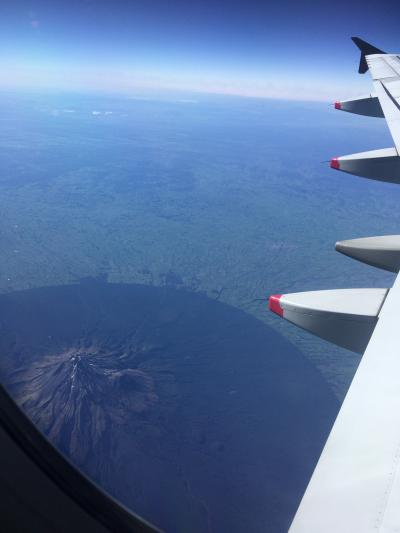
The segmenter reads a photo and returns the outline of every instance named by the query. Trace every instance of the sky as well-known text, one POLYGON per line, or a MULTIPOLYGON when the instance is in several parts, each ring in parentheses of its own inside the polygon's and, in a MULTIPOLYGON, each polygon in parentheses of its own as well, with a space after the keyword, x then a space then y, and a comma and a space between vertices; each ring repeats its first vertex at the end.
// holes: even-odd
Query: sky
POLYGON ((230 94, 243 96, 328 101, 370 92, 370 77, 357 75, 359 54, 349 37, 357 35, 388 52, 400 52, 400 37, 398 31, 400 4, 392 1, 312 1, 202 0, 129 0, 67 0, 38 1, 2 0, 0 8, 0 89, 83 91, 138 94, 164 90, 230 94))

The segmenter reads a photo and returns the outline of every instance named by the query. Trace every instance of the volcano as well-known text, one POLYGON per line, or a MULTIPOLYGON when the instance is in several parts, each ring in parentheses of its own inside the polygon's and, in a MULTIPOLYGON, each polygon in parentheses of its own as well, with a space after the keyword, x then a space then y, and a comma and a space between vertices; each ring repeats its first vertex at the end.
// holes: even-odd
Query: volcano
POLYGON ((18 403, 53 444, 86 474, 130 508, 166 531, 250 531, 285 531, 289 525, 338 409, 337 401, 317 370, 289 343, 273 330, 248 314, 204 295, 174 288, 86 281, 78 284, 21 291, 0 295, 1 379, 18 403))

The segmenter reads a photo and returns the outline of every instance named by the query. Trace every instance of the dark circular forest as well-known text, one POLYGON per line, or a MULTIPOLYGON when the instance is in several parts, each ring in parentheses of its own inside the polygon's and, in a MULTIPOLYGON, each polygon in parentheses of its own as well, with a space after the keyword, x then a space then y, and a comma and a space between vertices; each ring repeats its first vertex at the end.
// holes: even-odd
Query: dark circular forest
POLYGON ((17 402, 51 441, 79 468, 126 505, 167 532, 282 532, 287 530, 322 448, 338 409, 337 401, 320 374, 297 349, 269 327, 242 311, 201 294, 172 288, 87 281, 70 285, 11 292, 0 296, 1 379, 17 402))

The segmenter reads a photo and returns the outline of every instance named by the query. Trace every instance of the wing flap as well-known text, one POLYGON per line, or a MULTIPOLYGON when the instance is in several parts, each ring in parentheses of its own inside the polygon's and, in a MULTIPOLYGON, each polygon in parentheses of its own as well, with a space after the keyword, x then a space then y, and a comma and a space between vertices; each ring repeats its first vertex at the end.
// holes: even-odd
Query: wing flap
POLYGON ((336 101, 334 105, 336 109, 352 113, 366 116, 377 117, 383 118, 384 116, 380 105, 379 100, 376 95, 370 94, 369 95, 363 96, 356 98, 346 100, 336 101))
POLYGON ((377 322, 379 311, 387 295, 387 289, 367 289, 345 289, 313 291, 271 296, 269 302, 270 309, 277 314, 296 325, 326 340, 355 352, 361 353, 365 350, 377 322))
POLYGON ((390 183, 400 183, 400 158, 395 147, 382 149, 336 157, 331 160, 330 166, 336 170, 370 179, 381 181, 386 181, 390 183))
POLYGON ((352 258, 372 266, 393 272, 399 272, 400 268, 400 235, 388 235, 384 236, 367 237, 336 242, 335 249, 339 252, 352 258))

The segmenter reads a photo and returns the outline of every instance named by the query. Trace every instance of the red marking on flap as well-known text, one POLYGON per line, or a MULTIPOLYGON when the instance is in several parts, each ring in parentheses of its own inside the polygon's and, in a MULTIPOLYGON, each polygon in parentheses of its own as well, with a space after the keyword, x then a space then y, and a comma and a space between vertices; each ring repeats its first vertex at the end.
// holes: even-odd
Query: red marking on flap
POLYGON ((335 158, 332 158, 330 163, 330 167, 334 169, 340 169, 340 163, 338 157, 333 157, 335 158))
POLYGON ((280 304, 280 299, 282 295, 278 294, 279 295, 272 295, 269 297, 269 301, 268 306, 271 311, 277 314, 282 317, 283 317, 283 310, 280 304))

